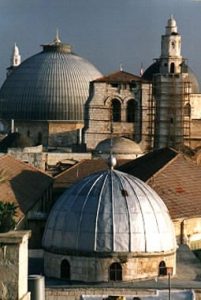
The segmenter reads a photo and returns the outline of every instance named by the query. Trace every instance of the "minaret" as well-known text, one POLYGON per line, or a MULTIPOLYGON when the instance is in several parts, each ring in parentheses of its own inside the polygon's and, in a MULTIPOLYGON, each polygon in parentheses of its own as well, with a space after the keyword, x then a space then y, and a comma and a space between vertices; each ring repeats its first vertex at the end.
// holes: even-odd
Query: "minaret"
POLYGON ((162 35, 161 42, 161 57, 157 60, 159 64, 159 73, 153 75, 153 92, 155 104, 154 147, 156 149, 167 147, 172 147, 176 149, 182 148, 184 144, 184 108, 186 85, 186 73, 184 74, 182 70, 182 63, 185 61, 181 55, 181 37, 178 33, 177 26, 175 19, 171 16, 167 23, 165 35, 162 35))
POLYGON ((16 67, 20 65, 21 61, 21 57, 19 53, 19 49, 16 44, 16 42, 13 48, 13 51, 11 59, 11 67, 16 67))
POLYGON ((166 28, 165 35, 162 35, 161 42, 161 46, 160 67, 160 73, 163 74, 177 74, 181 72, 182 57, 181 54, 181 37, 178 33, 177 25, 175 20, 172 15, 168 20, 166 28))

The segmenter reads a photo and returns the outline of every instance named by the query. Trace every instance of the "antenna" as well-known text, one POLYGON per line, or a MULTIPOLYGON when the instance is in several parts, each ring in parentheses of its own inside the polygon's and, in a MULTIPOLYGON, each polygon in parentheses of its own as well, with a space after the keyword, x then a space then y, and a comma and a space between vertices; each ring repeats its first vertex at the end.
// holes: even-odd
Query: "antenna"
POLYGON ((61 41, 59 37, 59 30, 57 27, 56 31, 56 35, 54 41, 55 44, 57 44, 61 43, 61 41))
POLYGON ((142 77, 144 72, 143 65, 142 61, 141 63, 140 72, 140 76, 142 77))
POLYGON ((111 102, 110 109, 110 154, 108 160, 108 166, 109 166, 111 170, 113 170, 116 164, 116 159, 113 155, 113 149, 112 151, 113 143, 113 123, 112 108, 112 104, 111 102))

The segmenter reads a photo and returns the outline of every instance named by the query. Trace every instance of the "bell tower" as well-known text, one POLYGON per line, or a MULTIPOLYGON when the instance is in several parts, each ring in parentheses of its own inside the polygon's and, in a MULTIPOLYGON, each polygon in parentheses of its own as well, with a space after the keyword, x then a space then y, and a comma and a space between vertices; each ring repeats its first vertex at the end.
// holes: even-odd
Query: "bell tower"
POLYGON ((181 54, 181 36, 178 34, 177 25, 175 20, 172 15, 168 20, 166 28, 165 35, 162 35, 161 42, 161 46, 160 67, 160 73, 163 74, 177 74, 181 72, 182 57, 181 54))

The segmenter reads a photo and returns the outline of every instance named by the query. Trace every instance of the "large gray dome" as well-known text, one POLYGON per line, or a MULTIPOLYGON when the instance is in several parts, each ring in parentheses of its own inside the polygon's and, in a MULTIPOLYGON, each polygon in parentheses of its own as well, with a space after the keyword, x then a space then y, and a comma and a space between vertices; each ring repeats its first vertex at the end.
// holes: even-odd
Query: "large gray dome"
POLYGON ((174 230, 167 208, 159 196, 146 184, 134 177, 118 171, 110 170, 96 173, 85 178, 73 186, 60 197, 53 208, 49 216, 46 226, 43 239, 43 247, 48 251, 62 254, 73 253, 100 253, 123 252, 147 253, 168 251, 175 250, 176 246, 174 230))
POLYGON ((0 91, 0 117, 4 119, 39 120, 83 120, 83 106, 88 97, 89 91, 89 82, 101 76, 101 73, 90 63, 86 60, 72 53, 70 45, 63 44, 57 41, 56 43, 43 46, 43 51, 29 58, 16 68, 13 69, 11 73, 5 81, 0 91))

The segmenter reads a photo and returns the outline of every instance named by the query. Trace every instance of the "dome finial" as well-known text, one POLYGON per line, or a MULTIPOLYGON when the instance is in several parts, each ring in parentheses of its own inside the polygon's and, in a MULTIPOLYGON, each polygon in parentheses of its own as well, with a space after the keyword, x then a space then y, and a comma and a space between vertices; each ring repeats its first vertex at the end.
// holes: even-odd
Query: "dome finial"
POLYGON ((117 163, 117 161, 115 157, 111 154, 110 155, 108 159, 108 166, 109 166, 111 170, 113 170, 117 163))
POLYGON ((59 31, 57 27, 56 34, 55 38, 53 42, 55 43, 53 44, 57 44, 61 43, 61 41, 59 37, 59 31))

